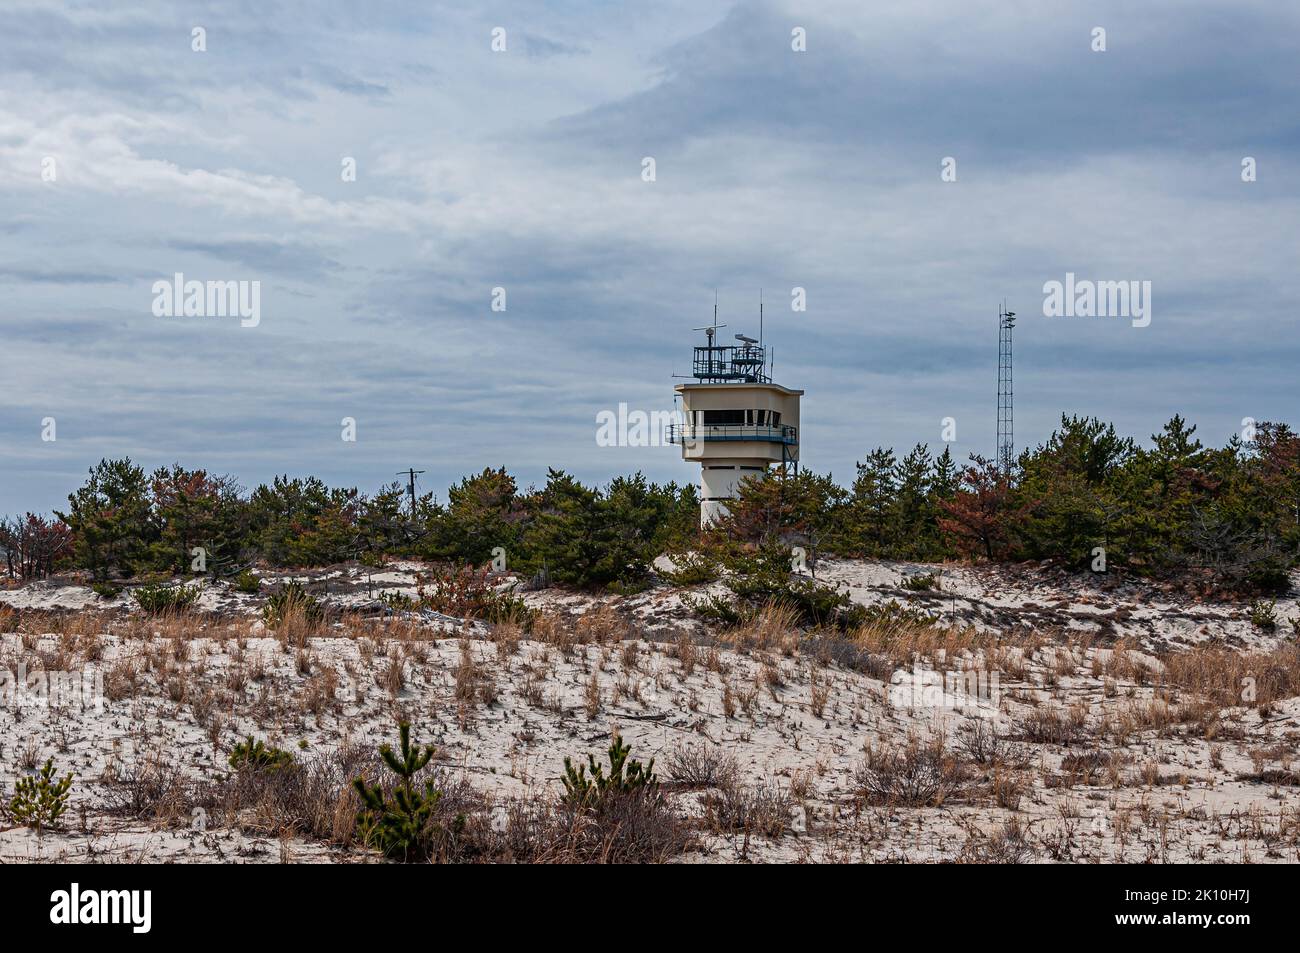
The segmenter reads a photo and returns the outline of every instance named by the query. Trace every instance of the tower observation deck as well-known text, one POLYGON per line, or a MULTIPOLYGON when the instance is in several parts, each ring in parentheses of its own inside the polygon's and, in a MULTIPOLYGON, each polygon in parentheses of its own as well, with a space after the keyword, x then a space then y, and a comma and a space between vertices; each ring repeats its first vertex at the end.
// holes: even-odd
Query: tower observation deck
POLYGON ((681 446, 683 459, 700 464, 701 525, 706 525, 725 513, 727 501, 737 498, 743 479, 763 479, 773 466, 797 473, 799 458, 799 400, 804 392, 775 384, 771 375, 771 352, 759 341, 741 334, 734 335, 739 344, 718 344, 716 324, 704 328, 707 344, 693 348, 692 381, 674 387, 681 400, 681 422, 669 427, 669 440, 681 446))

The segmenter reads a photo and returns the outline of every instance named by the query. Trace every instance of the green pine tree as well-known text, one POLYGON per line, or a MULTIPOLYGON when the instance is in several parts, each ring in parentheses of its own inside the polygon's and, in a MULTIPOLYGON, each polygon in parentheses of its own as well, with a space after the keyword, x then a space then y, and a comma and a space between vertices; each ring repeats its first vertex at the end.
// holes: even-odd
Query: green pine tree
POLYGON ((439 832, 433 817, 443 794, 431 780, 426 780, 422 788, 416 789, 413 777, 428 764, 434 753, 433 746, 422 748, 410 742, 410 723, 403 721, 399 723, 399 753, 385 743, 379 750, 385 764, 399 779, 390 799, 379 784, 369 785, 364 777, 355 778, 353 785, 364 805, 357 816, 358 831, 363 843, 391 859, 407 862, 428 859, 439 832))
POLYGON ((15 793, 9 803, 9 813, 17 823, 35 830, 39 836, 45 829, 56 825, 59 819, 66 811, 68 805, 69 791, 74 776, 70 773, 60 779, 55 778, 53 761, 50 757, 36 776, 19 778, 15 783, 15 793))

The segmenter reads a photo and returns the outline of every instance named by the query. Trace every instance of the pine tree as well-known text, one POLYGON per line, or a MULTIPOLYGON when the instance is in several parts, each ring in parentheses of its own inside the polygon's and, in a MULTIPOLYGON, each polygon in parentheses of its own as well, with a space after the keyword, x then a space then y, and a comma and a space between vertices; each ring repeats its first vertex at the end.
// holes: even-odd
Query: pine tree
POLYGON ((950 499, 956 491, 958 479, 957 467, 952 458, 950 447, 945 445, 943 452, 934 460, 931 477, 929 482, 932 501, 936 503, 940 500, 950 499))
POLYGON ((894 509, 894 524, 891 534, 901 555, 916 559, 925 559, 932 555, 937 527, 936 517, 930 503, 929 480, 932 463, 928 448, 919 442, 899 463, 896 471, 898 484, 894 509))
POLYGON ((364 561, 374 565, 381 564, 385 556, 407 553, 420 532, 407 507, 407 490, 398 483, 394 482, 385 486, 377 493, 362 499, 357 520, 357 530, 364 561))
POLYGON ((891 512, 895 502, 897 489, 897 464, 892 450, 878 447, 869 454, 866 462, 857 462, 857 476, 853 489, 853 522, 858 548, 865 554, 875 556, 893 555, 895 539, 891 531, 891 512))
POLYGON ((486 468, 478 474, 465 478, 450 488, 442 532, 433 534, 434 548, 427 554, 475 565, 486 563, 492 558, 493 550, 499 547, 513 554, 518 549, 520 536, 525 517, 524 500, 520 497, 515 479, 502 467, 497 469, 486 468))
POLYGON ((150 562, 153 568, 168 572, 193 573, 193 551, 197 546, 204 551, 204 571, 215 576, 233 573, 249 557, 248 516, 236 482, 230 477, 212 477, 202 470, 190 471, 175 463, 171 468, 159 468, 150 477, 150 501, 153 517, 158 527, 158 536, 152 545, 150 562))
POLYGON ((68 793, 74 776, 70 773, 56 781, 52 757, 35 776, 20 778, 15 782, 15 793, 9 803, 9 813, 20 824, 36 830, 38 836, 47 828, 54 826, 67 809, 68 793))
POLYGON ((353 786, 361 798, 363 806, 357 817, 358 832, 366 845, 380 850, 386 857, 407 862, 428 858, 437 833, 432 819, 442 795, 432 780, 426 780, 423 789, 415 789, 414 776, 428 764, 434 752, 433 746, 422 748, 410 742, 410 722, 403 721, 399 723, 399 753, 386 744, 381 746, 380 754, 387 767, 400 778, 389 800, 380 785, 368 785, 364 776, 354 779, 353 786))
POLYGON ((87 482, 68 497, 69 513, 56 513, 70 528, 74 537, 75 562, 79 567, 92 570, 96 580, 105 580, 113 570, 127 576, 147 565, 149 548, 159 535, 151 513, 148 485, 143 469, 125 458, 120 460, 103 460, 90 470, 87 482))
POLYGON ((635 794, 646 794, 652 797, 657 796, 659 782, 653 772, 654 758, 646 766, 634 759, 629 760, 631 747, 623 743, 621 735, 615 734, 608 751, 609 771, 607 775, 602 765, 598 765, 593 755, 588 755, 589 777, 586 767, 580 765, 575 768, 568 757, 564 757, 564 774, 561 779, 565 789, 562 801, 571 807, 600 810, 622 795, 635 794))
POLYGON ((599 494, 563 471, 549 469, 547 484, 538 499, 534 516, 524 535, 524 551, 533 568, 541 569, 544 564, 550 578, 557 582, 582 586, 610 581, 606 569, 600 565, 607 555, 609 536, 602 518, 599 494))

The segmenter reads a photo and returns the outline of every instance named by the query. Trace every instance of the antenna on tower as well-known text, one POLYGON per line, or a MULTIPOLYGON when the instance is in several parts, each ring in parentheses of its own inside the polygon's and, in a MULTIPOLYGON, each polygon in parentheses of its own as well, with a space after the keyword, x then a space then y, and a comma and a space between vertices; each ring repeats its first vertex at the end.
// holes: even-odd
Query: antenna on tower
POLYGON ((697 328, 693 328, 694 331, 705 331, 709 347, 712 348, 714 344, 714 340, 718 329, 727 327, 727 325, 717 325, 715 319, 715 323, 711 326, 705 326, 697 328))
POLYGON ((716 335, 716 331, 721 327, 725 327, 728 325, 718 325, 717 319, 718 315, 718 311, 717 290, 715 288, 715 301, 712 325, 693 329, 697 331, 702 330, 706 332, 708 345, 711 349, 714 345, 714 340, 716 335))
POLYGON ((762 347, 763 339, 763 301, 762 290, 760 287, 760 334, 759 343, 762 347))
POLYGON ((1013 368, 1012 336, 1015 313, 1008 311, 1004 300, 999 316, 998 410, 997 415, 997 457, 999 467, 1004 475, 1009 474, 1014 460, 1013 368))

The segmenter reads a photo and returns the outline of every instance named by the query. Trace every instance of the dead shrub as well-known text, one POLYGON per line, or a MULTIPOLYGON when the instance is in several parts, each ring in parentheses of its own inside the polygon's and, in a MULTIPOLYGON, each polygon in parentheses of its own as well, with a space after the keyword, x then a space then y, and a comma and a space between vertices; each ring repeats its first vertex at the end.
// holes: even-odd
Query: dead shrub
POLYGON ((772 838, 780 837, 789 829, 794 803, 790 796, 775 781, 756 785, 743 785, 733 781, 704 796, 702 803, 705 813, 705 824, 717 833, 741 833, 772 838))
POLYGON ((1113 785, 1118 770, 1127 762, 1126 757, 1117 752, 1106 752, 1095 750, 1083 752, 1066 755, 1062 760, 1060 776, 1047 778, 1047 786, 1051 787, 1080 785, 1089 786, 1113 785))
POLYGON ((1300 787, 1300 775, 1289 771, 1274 769, 1267 769, 1245 774, 1236 775, 1236 780, 1243 782, 1263 784, 1267 784, 1277 787, 1300 787))
POLYGON ((180 766, 167 760, 162 751, 155 749, 124 764, 119 762, 109 766, 102 779, 104 784, 102 803, 106 812, 113 815, 165 823, 190 820, 192 788, 180 766))
POLYGON ((968 722, 959 739, 959 744, 965 756, 974 763, 981 765, 1009 764, 1014 765, 1023 764, 1026 759, 1023 749, 1008 740, 991 719, 977 717, 968 722))
MULTIPOLYGON (((200 793, 198 803, 227 824, 245 832, 271 836, 292 835, 310 837, 346 848, 354 842, 356 815, 361 805, 351 782, 358 776, 385 777, 381 761, 374 750, 351 745, 273 770, 238 770, 200 793)), ((443 811, 463 811, 467 803, 478 801, 466 783, 450 778, 432 767, 429 775, 444 793, 443 811)))
POLYGON ((1033 851, 1026 839, 1023 826, 1018 818, 1012 817, 1006 820, 1001 827, 988 837, 972 836, 965 842, 957 859, 958 863, 975 864, 1022 864, 1032 859, 1033 851))
POLYGON ((1021 738, 1032 743, 1068 746, 1081 740, 1081 731, 1076 722, 1055 709, 1049 708, 1039 708, 1021 719, 1019 725, 1021 738))
POLYGON ((604 800, 598 811, 562 807, 557 809, 551 835, 556 842, 549 846, 550 859, 581 863, 662 863, 685 851, 691 843, 690 835, 679 814, 662 795, 642 787, 604 800))
POLYGON ((960 762, 946 750, 942 737, 925 742, 913 737, 905 746, 876 749, 868 747, 865 760, 856 778, 866 803, 878 806, 931 807, 940 805, 961 789, 966 774, 960 762))
POLYGON ((735 757, 718 746, 703 742, 695 744, 682 744, 669 754, 665 767, 668 779, 688 789, 722 788, 736 784, 738 769, 735 757))

